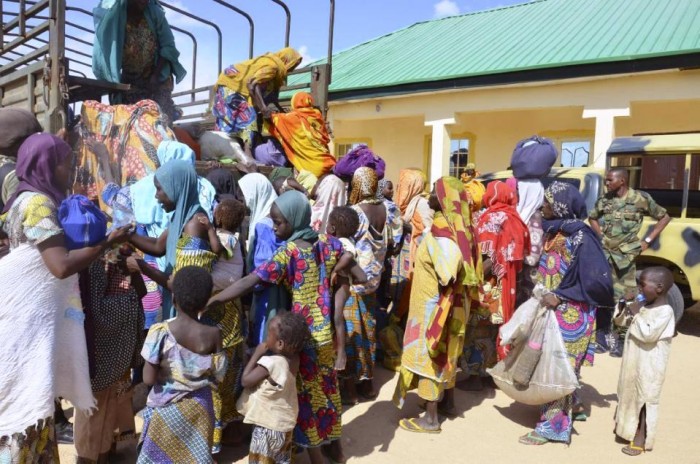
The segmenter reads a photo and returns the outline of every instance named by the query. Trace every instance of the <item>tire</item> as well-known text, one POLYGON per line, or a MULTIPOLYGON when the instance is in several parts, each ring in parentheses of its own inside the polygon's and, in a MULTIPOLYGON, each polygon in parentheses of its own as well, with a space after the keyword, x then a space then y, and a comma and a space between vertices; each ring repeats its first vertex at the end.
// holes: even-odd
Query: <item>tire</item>
POLYGON ((674 312, 676 326, 679 323, 684 314, 685 304, 682 293, 675 283, 668 291, 668 301, 672 308, 674 312))
MULTIPOLYGON (((685 308, 685 304, 684 299, 682 293, 677 285, 674 283, 667 293, 667 297, 669 305, 671 306, 674 312, 675 323, 677 326, 683 316, 685 308)), ((637 280, 641 274, 641 270, 638 270, 636 273, 637 280)))

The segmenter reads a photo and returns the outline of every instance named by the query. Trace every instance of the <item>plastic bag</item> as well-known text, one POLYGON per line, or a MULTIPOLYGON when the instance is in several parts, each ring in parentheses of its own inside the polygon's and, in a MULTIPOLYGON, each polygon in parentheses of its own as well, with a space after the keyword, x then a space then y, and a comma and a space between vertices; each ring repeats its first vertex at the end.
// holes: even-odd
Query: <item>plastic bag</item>
MULTIPOLYGON (((577 377, 570 363, 554 310, 546 310, 543 316, 546 320, 541 350, 542 354, 529 382, 528 387, 524 389, 513 381, 513 375, 517 360, 527 343, 527 337, 519 337, 513 344, 513 349, 506 358, 487 371, 493 378, 498 387, 507 395, 516 401, 530 405, 542 405, 562 398, 572 393, 579 385, 577 377)), ((517 314, 524 305, 515 312, 517 314)))
POLYGON ((539 303, 546 290, 540 283, 533 288, 532 297, 519 306, 509 321, 501 326, 499 333, 501 340, 501 345, 504 346, 510 344, 516 345, 524 341, 529 337, 535 318, 540 306, 539 303))

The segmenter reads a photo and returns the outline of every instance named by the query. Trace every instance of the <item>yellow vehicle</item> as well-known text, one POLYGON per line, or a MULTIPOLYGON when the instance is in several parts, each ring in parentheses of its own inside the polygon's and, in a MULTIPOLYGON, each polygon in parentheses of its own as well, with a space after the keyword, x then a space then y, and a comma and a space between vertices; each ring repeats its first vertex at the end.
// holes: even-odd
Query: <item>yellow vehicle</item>
MULTIPOLYGON (((655 201, 666 209, 672 220, 659 237, 637 260, 640 268, 651 265, 662 265, 673 271, 676 283, 682 290, 687 302, 700 300, 700 133, 654 135, 616 138, 607 151, 607 167, 624 167, 630 172, 630 187, 648 192, 655 201)), ((646 236, 655 222, 649 218, 645 218, 639 237, 646 236)))
MULTIPOLYGON (((662 233, 636 261, 638 270, 651 266, 662 265, 673 271, 676 285, 669 292, 669 298, 678 322, 682 316, 685 304, 700 300, 700 134, 670 134, 615 138, 607 153, 607 167, 625 167, 630 172, 630 187, 648 192, 655 201, 666 209, 672 220, 662 233)), ((541 180, 546 187, 555 180, 571 183, 581 191, 588 209, 592 209, 598 197, 604 194, 604 169, 590 167, 575 168, 553 168, 548 176, 541 180)), ((512 177, 512 171, 500 171, 480 176, 480 180, 486 184, 492 180, 502 180, 512 177)), ((647 235, 655 223, 653 219, 645 217, 640 233, 640 239, 647 235)))

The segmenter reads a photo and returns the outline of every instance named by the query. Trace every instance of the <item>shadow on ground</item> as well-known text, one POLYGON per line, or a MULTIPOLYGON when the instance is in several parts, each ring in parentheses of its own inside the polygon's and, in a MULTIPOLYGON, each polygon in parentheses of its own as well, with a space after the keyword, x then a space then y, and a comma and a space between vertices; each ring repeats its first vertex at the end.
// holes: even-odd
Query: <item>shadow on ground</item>
POLYGON ((696 303, 696 304, 686 309, 682 319, 678 324, 677 331, 685 335, 700 337, 700 303, 696 303))

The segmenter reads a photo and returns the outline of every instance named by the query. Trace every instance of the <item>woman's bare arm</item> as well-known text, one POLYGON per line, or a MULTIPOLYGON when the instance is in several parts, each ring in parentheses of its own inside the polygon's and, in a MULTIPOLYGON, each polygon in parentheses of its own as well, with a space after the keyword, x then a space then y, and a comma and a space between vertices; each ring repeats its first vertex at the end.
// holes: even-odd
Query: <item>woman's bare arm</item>
POLYGON ((166 252, 166 248, 168 233, 168 229, 157 238, 137 235, 132 235, 129 240, 136 248, 145 253, 152 256, 157 257, 165 256, 166 252))
POLYGON ((115 244, 120 243, 126 240, 132 226, 128 225, 117 229, 111 233, 108 239, 95 246, 68 251, 65 246, 65 238, 63 234, 59 234, 45 240, 37 246, 44 262, 51 274, 60 279, 64 279, 88 267, 94 260, 98 258, 110 247, 115 244))

